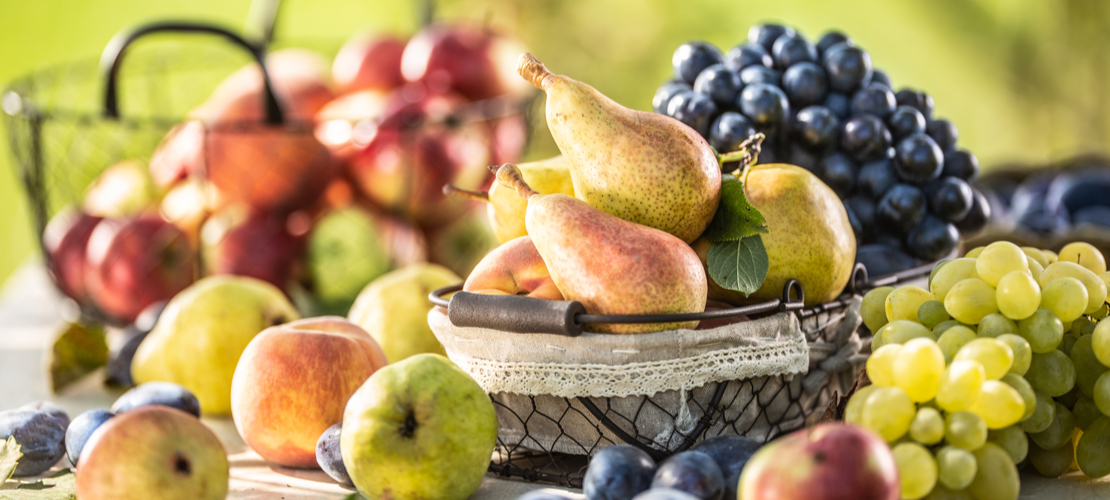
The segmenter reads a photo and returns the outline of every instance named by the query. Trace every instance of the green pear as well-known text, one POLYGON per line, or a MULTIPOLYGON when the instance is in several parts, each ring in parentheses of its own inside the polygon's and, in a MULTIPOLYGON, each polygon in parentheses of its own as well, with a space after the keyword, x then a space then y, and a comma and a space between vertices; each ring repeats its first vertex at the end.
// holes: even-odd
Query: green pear
POLYGON ((520 56, 517 69, 521 76, 547 93, 546 118, 551 134, 568 163, 576 197, 611 215, 670 233, 687 243, 693 242, 712 221, 720 199, 721 165, 715 152, 697 132, 672 117, 625 108, 588 85, 562 75, 553 74, 535 57, 527 53, 520 56))
POLYGON ((438 288, 461 283, 463 280, 450 270, 435 264, 422 263, 411 265, 388 273, 371 282, 358 296, 348 315, 348 320, 366 330, 382 348, 391 364, 414 355, 424 353, 447 354, 427 324, 427 316, 433 305, 428 298, 429 293, 438 288))
POLYGON ((231 383, 239 358, 252 339, 266 328, 299 319, 298 312, 281 291, 271 284, 254 278, 226 275, 202 278, 170 300, 150 334, 139 346, 132 361, 132 374, 136 385, 156 380, 180 384, 197 396, 204 414, 225 415, 231 412, 231 383))
POLYGON ((387 366, 374 373, 350 398, 345 409, 340 444, 342 460, 360 494, 372 499, 423 500, 463 500, 470 497, 480 486, 488 468, 497 438, 498 421, 494 407, 487 394, 474 380, 444 357, 432 354, 421 354, 387 366))
POLYGON ((76 495, 83 500, 121 500, 157 498, 163 500, 224 500, 229 489, 229 465, 225 449, 213 432, 192 415, 176 409, 163 406, 147 406, 119 414, 106 422, 94 432, 82 450, 76 473, 76 495))

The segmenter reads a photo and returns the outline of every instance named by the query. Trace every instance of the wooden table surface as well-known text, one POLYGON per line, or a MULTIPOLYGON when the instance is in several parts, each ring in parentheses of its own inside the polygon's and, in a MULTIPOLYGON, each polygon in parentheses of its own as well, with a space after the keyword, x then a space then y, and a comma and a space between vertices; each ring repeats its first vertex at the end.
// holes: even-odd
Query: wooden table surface
MULTIPOLYGON (((47 378, 45 359, 47 348, 66 317, 73 315, 50 283, 40 264, 29 263, 12 275, 0 290, 0 410, 13 408, 32 401, 51 400, 63 407, 72 417, 88 409, 109 407, 121 391, 108 390, 101 384, 102 374, 94 373, 57 395, 51 394, 47 378)), ((249 500, 296 500, 343 499, 352 493, 337 485, 322 472, 290 469, 268 464, 246 446, 229 418, 203 418, 221 439, 230 455, 231 477, 229 498, 249 500)), ((1032 474, 1022 474, 1021 499, 1070 500, 1110 500, 1110 477, 1092 481, 1078 473, 1072 473, 1062 478, 1048 479, 1032 474)), ((488 477, 471 500, 512 500, 526 492, 548 486, 488 477)))

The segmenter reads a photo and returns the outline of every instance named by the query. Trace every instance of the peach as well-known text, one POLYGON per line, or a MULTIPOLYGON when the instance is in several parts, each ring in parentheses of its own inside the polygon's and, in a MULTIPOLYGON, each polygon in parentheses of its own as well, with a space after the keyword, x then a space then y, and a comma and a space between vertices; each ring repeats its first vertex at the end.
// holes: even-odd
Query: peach
POLYGON ((563 296, 554 283, 543 260, 529 236, 522 236, 505 243, 492 251, 483 258, 471 273, 464 284, 463 291, 491 294, 523 295, 536 298, 552 300, 564 300, 563 296))

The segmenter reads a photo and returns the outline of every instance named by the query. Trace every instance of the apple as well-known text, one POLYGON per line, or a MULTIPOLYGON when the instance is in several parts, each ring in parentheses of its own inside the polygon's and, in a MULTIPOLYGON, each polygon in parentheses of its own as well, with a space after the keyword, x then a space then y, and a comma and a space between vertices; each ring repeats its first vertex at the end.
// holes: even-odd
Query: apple
POLYGON ((174 126, 162 140, 153 153, 149 163, 150 176, 155 184, 161 188, 168 188, 185 179, 192 173, 204 172, 204 146, 205 128, 203 122, 196 120, 190 120, 174 126))
POLYGON ((741 473, 739 485, 739 498, 746 500, 790 500, 795 499, 818 500, 897 500, 901 493, 898 473, 893 455, 884 440, 870 431, 858 426, 836 423, 828 423, 797 431, 768 444, 752 456, 741 473))
POLYGON ((344 408, 349 398, 374 372, 387 364, 386 357, 379 346, 364 330, 340 317, 316 317, 267 328, 250 342, 240 358, 234 374, 231 396, 233 418, 237 429, 248 445, 264 459, 278 465, 300 468, 317 468, 316 442, 328 428, 342 421, 344 408))
POLYGON ((234 372, 240 356, 252 339, 266 328, 299 319, 299 314, 281 290, 266 282, 253 278, 225 275, 202 278, 171 299, 152 330, 136 351, 131 364, 132 377, 137 384, 155 381, 171 382, 183 386, 198 398, 203 415, 227 415, 231 410, 231 386, 234 372))
POLYGON ((107 167, 85 191, 82 210, 94 216, 119 218, 132 216, 144 212, 155 203, 159 194, 146 168, 141 162, 134 160, 126 160, 107 167))
POLYGON ((201 234, 204 249, 205 267, 209 274, 231 274, 251 277, 266 281, 284 290, 288 289, 292 281, 298 277, 298 268, 303 256, 305 239, 303 234, 295 234, 291 231, 285 215, 260 212, 241 206, 233 206, 224 209, 211 217, 205 222, 201 234))
MULTIPOLYGON (((310 122, 315 114, 335 96, 326 59, 317 53, 306 49, 284 49, 267 54, 265 59, 267 72, 277 98, 287 119, 292 122, 310 122)), ((215 123, 244 122, 258 122, 265 119, 262 74, 256 63, 251 63, 225 78, 204 103, 189 113, 190 119, 198 119, 210 128, 215 123)))
POLYGON ((191 245, 199 247, 200 228, 209 215, 211 207, 210 199, 212 192, 202 180, 196 177, 189 177, 170 188, 162 199, 159 212, 162 217, 182 230, 189 238, 191 245))
POLYGON ((522 112, 491 119, 487 122, 491 130, 491 141, 490 146, 491 164, 498 165, 506 163, 518 163, 528 142, 528 128, 522 112))
POLYGON ((524 236, 505 243, 486 255, 469 275, 462 290, 470 292, 515 295, 525 295, 531 297, 550 300, 564 300, 563 296, 554 283, 543 260, 529 236, 524 236))
POLYGON ((528 91, 526 83, 516 73, 516 58, 526 51, 520 41, 502 36, 488 29, 456 24, 452 25, 429 25, 414 35, 405 48, 401 62, 401 72, 407 81, 423 83, 432 92, 457 91, 471 100, 487 99, 511 92, 520 93, 528 91))
POLYGON ((467 276, 487 254, 498 246, 498 240, 490 226, 490 222, 481 212, 480 208, 473 201, 468 201, 467 209, 460 218, 444 226, 425 229, 424 233, 427 241, 429 261, 442 265, 461 276, 467 276))
POLYGON ((399 37, 391 35, 377 35, 357 34, 345 42, 337 54, 332 65, 332 77, 340 92, 347 92, 364 89, 389 90, 399 87, 404 84, 405 80, 401 73, 401 60, 407 41, 399 37))
POLYGON ((75 480, 77 497, 83 500, 114 500, 147 499, 153 494, 164 500, 222 500, 227 496, 229 485, 229 465, 224 447, 214 433, 193 416, 176 409, 160 406, 148 406, 113 417, 98 427, 81 450, 75 480))
POLYGON ((103 218, 81 212, 71 207, 64 209, 51 218, 43 233, 43 242, 48 262, 48 268, 56 283, 63 293, 80 303, 88 301, 86 290, 87 247, 91 234, 103 218))
POLYGON ((366 330, 382 348, 391 363, 396 363, 408 357, 423 353, 445 354, 445 350, 429 327, 426 314, 434 307, 428 299, 429 292, 442 287, 457 284, 463 280, 449 270, 439 265, 422 263, 404 267, 386 274, 374 280, 358 295, 348 315, 349 320, 366 330))
POLYGON ((461 500, 469 498, 481 484, 488 468, 497 437, 498 421, 493 405, 485 391, 465 373, 443 356, 423 353, 376 371, 351 397, 344 412, 340 446, 344 464, 358 491, 367 498, 461 500))
POLYGON ((388 94, 377 90, 365 89, 351 92, 340 96, 331 101, 316 114, 316 123, 315 134, 317 139, 328 148, 338 160, 347 161, 357 150, 354 140, 358 127, 365 129, 373 128, 373 122, 382 116, 389 102, 388 94))
POLYGON ((171 298, 195 280, 195 256, 187 237, 181 230, 157 216, 146 215, 130 219, 103 219, 90 234, 87 246, 86 286, 88 294, 98 308, 112 319, 123 324, 131 323, 143 309, 153 303, 171 298))

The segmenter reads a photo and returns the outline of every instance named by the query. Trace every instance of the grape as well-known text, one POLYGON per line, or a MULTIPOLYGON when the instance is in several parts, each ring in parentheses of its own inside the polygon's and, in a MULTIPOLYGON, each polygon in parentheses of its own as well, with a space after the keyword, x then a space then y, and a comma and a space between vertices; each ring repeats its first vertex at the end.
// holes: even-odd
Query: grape
POLYGON ((963 219, 971 209, 973 202, 973 191, 969 184, 963 180, 956 177, 946 176, 938 179, 930 184, 927 188, 929 205, 934 214, 940 217, 947 222, 957 222, 963 219))
POLYGON ((1075 458, 1081 471, 1090 478, 1100 478, 1110 474, 1110 417, 1104 416, 1092 423, 1079 439, 1075 454, 1075 458))
POLYGON ((1078 338, 1083 335, 1083 331, 1086 327, 1092 331, 1088 331, 1087 334, 1093 334, 1094 323, 1085 316, 1081 316, 1081 317, 1072 322, 1071 326, 1068 330, 1069 333, 1078 338), (1086 326, 1090 324, 1090 327, 1086 326))
POLYGON ((958 132, 955 126, 949 120, 937 118, 929 122, 927 126, 927 132, 929 136, 933 138, 942 150, 948 150, 953 148, 958 139, 958 132))
POLYGON ((1004 383, 1015 390, 1022 400, 1024 407, 1024 413, 1019 420, 1025 420, 1031 417, 1035 411, 1037 402, 1035 392, 1032 387, 1025 379, 1018 375, 1011 373, 1007 373, 1000 381, 1004 383))
POLYGON ((996 444, 1007 451, 1015 465, 1020 463, 1027 457, 1029 446, 1027 435, 1016 425, 1000 429, 992 430, 988 431, 988 442, 996 444))
POLYGON ((1059 251, 1058 261, 1074 262, 1088 269, 1097 275, 1107 272, 1107 266, 1103 255, 1098 249, 1089 243, 1081 242, 1075 242, 1065 246, 1059 251))
POLYGON ((952 260, 939 269, 929 282, 929 288, 936 300, 943 302, 947 294, 955 284, 965 279, 978 277, 975 270, 977 260, 969 258, 961 258, 952 260))
POLYGON ((1034 389, 1045 393, 1053 397, 1062 396, 1070 391, 1074 386, 1076 377, 1075 370, 1070 358, 1061 351, 1055 350, 1048 353, 1042 354, 1034 353, 1028 371, 1024 376, 1034 389))
MULTIPOLYGON (((1100 321, 1110 315, 1110 303, 1102 305, 1099 310, 1094 313, 1090 315, 1091 319, 1095 321, 1100 321)), ((1110 277, 1110 271, 1099 277, 1105 280, 1105 277, 1110 277)), ((1110 292, 1108 292, 1108 296, 1110 296, 1110 292)), ((1110 298, 1107 299, 1110 301, 1110 298)))
MULTIPOLYGON (((839 146, 841 150, 857 161, 864 163, 877 160, 883 157, 891 145, 892 138, 890 133, 881 119, 871 115, 856 115, 844 123, 841 129, 839 146)), ((924 199, 919 190, 916 195, 920 198, 915 205, 924 206, 924 199)), ((917 223, 917 219, 910 223, 906 223, 907 227, 917 223)))
POLYGON ((1055 405, 1055 417, 1047 428, 1040 432, 1028 434, 1032 441, 1039 447, 1045 450, 1053 450, 1058 449, 1068 443, 1075 427, 1074 417, 1068 409, 1063 405, 1057 402, 1055 405))
POLYGON ((933 300, 933 296, 928 291, 916 286, 909 285, 899 287, 893 290, 887 297, 885 303, 886 314, 889 321, 902 320, 906 320, 917 321, 919 307, 926 302, 933 300))
POLYGON ((980 254, 984 251, 986 247, 980 246, 968 251, 965 255, 966 258, 973 258, 977 259, 980 254))
POLYGON ((834 90, 840 92, 850 92, 869 82, 872 76, 872 65, 870 55, 862 49, 852 46, 844 46, 843 48, 832 50, 825 55, 824 66, 829 77, 830 87, 834 90))
MULTIPOLYGON (((976 334, 969 328, 956 322, 954 325, 944 331, 938 338, 937 343, 944 355, 947 362, 951 362, 959 349, 971 341, 977 338, 976 334)), ((935 333, 937 329, 932 330, 935 333)))
POLYGON ((1052 450, 1047 450, 1041 447, 1034 442, 1030 446, 1028 457, 1030 462, 1038 473, 1044 477, 1053 478, 1059 477, 1068 472, 1074 460, 1075 455, 1070 437, 1064 445, 1052 450))
POLYGON ((1003 334, 995 339, 1009 346, 1014 355, 1014 361, 1009 371, 1010 374, 1023 375, 1028 371, 1032 357, 1032 351, 1028 342, 1023 338, 1017 335, 1011 334, 1003 334))
POLYGON ((981 364, 975 361, 959 360, 951 363, 942 374, 938 384, 936 399, 936 405, 948 412, 953 412, 967 410, 978 400, 983 384, 986 380, 985 372, 981 364))
POLYGON ((1076 373, 1076 385, 1082 393, 1089 397, 1094 397, 1096 383, 1101 375, 1109 369, 1102 365, 1096 357, 1092 348, 1092 342, 1093 336, 1089 335, 1078 339, 1072 347, 1069 356, 1076 373))
POLYGON ((973 360, 978 362, 983 366, 987 380, 998 380, 1010 370, 1014 360, 1014 354, 1008 345, 991 338, 979 338, 964 345, 952 359, 957 360, 973 360))
POLYGON ((917 322, 908 320, 896 320, 889 323, 880 328, 879 333, 882 337, 882 344, 902 344, 914 338, 925 338, 934 339, 930 330, 917 322))
POLYGON ((1023 398, 1015 389, 1000 381, 988 380, 983 383, 979 397, 969 410, 983 418, 987 425, 988 429, 999 429, 1018 423, 1025 414, 1025 408, 1023 398))
POLYGON ((924 338, 916 338, 905 343, 897 354, 892 367, 895 385, 904 390, 913 402, 922 402, 930 400, 936 396, 938 381, 945 368, 945 360, 941 350, 933 340, 924 338))
POLYGON ((885 387, 891 387, 895 385, 894 374, 894 364, 897 357, 903 346, 898 344, 889 344, 881 347, 876 351, 871 354, 866 363, 867 375, 873 384, 885 387))
POLYGON ((901 498, 905 500, 913 500, 922 498, 932 490, 937 480, 937 464, 932 455, 927 449, 916 443, 901 443, 891 449, 897 467, 901 484, 901 498))
POLYGON ((706 68, 714 64, 722 63, 723 59, 719 49, 714 45, 700 41, 686 43, 678 47, 671 58, 674 71, 676 77, 692 85, 700 73, 706 68))
POLYGON ((1077 339, 1074 335, 1063 335, 1061 342, 1057 347, 1056 351, 1057 350, 1064 353, 1065 355, 1070 356, 1071 351, 1077 339))
POLYGON ((1074 405, 1071 410, 1074 418, 1076 427, 1082 430, 1086 430, 1088 426, 1103 415, 1092 398, 1086 396, 1081 394, 1074 405))
POLYGON ((974 452, 978 468, 974 479, 967 489, 977 500, 1017 500, 1020 488, 1018 471, 1006 450, 992 443, 988 443, 974 452))
POLYGON ((719 109, 712 99, 706 95, 694 92, 678 92, 668 103, 667 114, 689 126, 703 136, 708 135, 710 127, 719 109))
MULTIPOLYGON (((932 138, 925 134, 914 134, 899 141, 896 146, 896 160, 894 164, 896 173, 904 180, 916 184, 922 185, 939 177, 943 169, 943 151, 932 138)), ((971 200, 969 198, 968 202, 969 208, 971 200)))
POLYGON ((858 425, 862 423, 862 411, 863 405, 871 393, 879 387, 875 385, 868 385, 855 391, 845 406, 844 417, 845 422, 856 424, 858 425))
POLYGON ((1009 273, 1001 278, 996 289, 996 300, 999 309, 1005 317, 1016 320, 1020 320, 1031 316, 1037 309, 1041 300, 1041 290, 1039 285, 1029 273, 1015 271, 1009 273))
POLYGON ((968 182, 972 182, 978 177, 980 169, 978 158, 971 152, 964 150, 954 150, 950 149, 945 152, 944 170, 941 175, 958 178, 968 182))
POLYGON ((793 133, 797 143, 809 149, 816 151, 825 149, 835 141, 840 127, 837 117, 827 108, 823 106, 808 106, 798 112, 793 123, 793 133))
POLYGON ((1078 399, 1082 392, 1077 389, 1079 388, 1073 386, 1072 390, 1061 396, 1055 398, 1055 401, 1063 405, 1069 409, 1073 408, 1078 399))
POLYGON ((1020 247, 1024 253, 1032 260, 1034 260, 1039 263, 1043 267, 1047 267, 1050 263, 1046 255, 1040 250, 1034 247, 1026 246, 1020 247))
POLYGON ((1058 254, 1050 250, 1046 249, 1041 249, 1042 253, 1043 253, 1050 264, 1058 261, 1058 254))
POLYGON ((931 493, 925 497, 925 500, 975 500, 973 496, 966 489, 962 490, 952 490, 944 486, 938 482, 931 493))
POLYGON ((912 401, 906 393, 897 387, 879 387, 870 393, 860 409, 861 425, 875 432, 881 436, 888 442, 892 442, 906 434, 916 412, 912 401))
POLYGON ((1105 366, 1110 366, 1110 318, 1100 320, 1096 326, 1092 336, 1092 349, 1097 359, 1105 366))
POLYGON ((724 62, 725 66, 734 71, 738 72, 749 66, 756 65, 761 65, 770 68, 773 64, 773 60, 770 54, 763 46, 749 42, 736 45, 724 54, 724 62))
POLYGON ((988 430, 986 423, 980 416, 969 411, 957 411, 947 414, 946 421, 945 439, 949 444, 973 451, 981 447, 986 441, 988 430))
POLYGON ((934 214, 926 213, 918 225, 912 228, 904 241, 911 254, 920 259, 928 261, 932 261, 949 254, 955 249, 959 242, 959 231, 954 225, 941 219, 934 214))
POLYGON ((992 313, 982 318, 979 323, 976 334, 980 337, 994 338, 1006 333, 1017 333, 1017 325, 1007 317, 999 313, 992 313))
MULTIPOLYGON (((1047 283, 1042 290, 1042 296, 1041 307, 1055 312, 1062 322, 1069 323, 1078 318, 1084 311, 1088 303, 1088 294, 1087 290, 1080 281, 1074 278, 1065 277, 1055 279, 1047 283)), ((1045 278, 1043 273, 1041 279, 1045 278)))
POLYGON ((1060 344, 1064 332, 1063 324, 1058 316, 1053 312, 1047 309, 1037 309, 1030 317, 1020 320, 1018 326, 1018 334, 1026 340, 1034 353, 1043 354, 1055 350, 1060 344))
POLYGON ((925 132, 926 122, 925 117, 916 109, 911 106, 901 105, 896 107, 894 111, 888 119, 888 124, 894 138, 898 140, 911 135, 925 132))
POLYGON ((940 324, 951 319, 944 307, 943 303, 935 300, 932 300, 922 303, 917 312, 917 320, 924 326, 928 328, 933 329, 940 324))
POLYGON ((653 97, 653 109, 655 113, 665 114, 670 100, 677 94, 684 91, 688 92, 692 90, 691 86, 683 82, 678 82, 673 81, 662 84, 657 90, 653 97))
POLYGON ((1105 415, 1110 416, 1110 372, 1106 372, 1101 375, 1096 382, 1094 388, 1094 393, 1093 398, 1099 410, 1105 415))
MULTIPOLYGON (((773 85, 765 83, 752 83, 743 88, 736 100, 741 112, 750 119, 759 127, 774 127, 782 124, 785 119, 790 116, 790 108, 787 96, 782 90, 773 85)), ((743 70, 745 71, 760 68, 758 65, 743 70)))
POLYGON ((886 297, 895 289, 892 287, 885 286, 873 289, 867 292, 863 297, 860 310, 864 323, 873 334, 876 332, 889 321, 885 309, 886 297))
POLYGON ((1012 271, 1028 271, 1028 259, 1020 248, 1012 243, 1004 241, 998 241, 987 246, 977 258, 976 270, 979 277, 993 287, 997 285, 1001 278, 1012 271))
POLYGON ((1055 418, 1056 404, 1050 395, 1034 390, 1037 401, 1033 415, 1021 423, 1022 430, 1030 434, 1041 432, 1045 430, 1051 425, 1055 418))
POLYGON ((1031 259, 1029 261, 1029 272, 1032 278, 1039 283, 1039 278, 1043 272, 1044 268, 1038 261, 1031 259))
POLYGON ((693 91, 709 96, 714 102, 723 107, 730 106, 740 90, 742 84, 737 73, 729 69, 723 64, 714 64, 703 69, 698 75, 693 85, 693 91))
POLYGON ((939 443, 944 437, 945 427, 945 422, 939 411, 934 408, 928 407, 922 407, 918 411, 911 424, 909 433, 911 438, 917 442, 926 445, 931 445, 939 443))
POLYGON ((1053 280, 1067 277, 1074 278, 1080 281, 1087 292, 1087 303, 1083 313, 1090 314, 1095 312, 1102 307, 1106 300, 1107 290, 1107 285, 1097 274, 1082 266, 1073 262, 1059 261, 1046 267, 1039 278, 1039 283, 1044 287, 1053 280))
POLYGON ((945 296, 944 303, 947 311, 955 319, 966 324, 978 324, 982 318, 989 314, 998 312, 995 296, 995 289, 982 279, 976 278, 969 278, 956 283, 945 296))
POLYGON ((870 114, 885 120, 894 112, 897 105, 895 96, 888 86, 874 82, 865 86, 853 95, 850 104, 850 108, 853 115, 870 114))
POLYGON ((972 481, 977 471, 977 462, 972 452, 961 448, 949 445, 941 448, 936 452, 936 458, 939 482, 949 489, 960 490, 966 488, 972 481))

